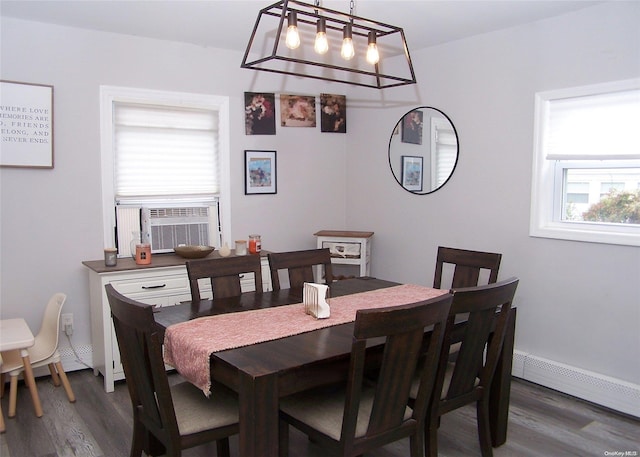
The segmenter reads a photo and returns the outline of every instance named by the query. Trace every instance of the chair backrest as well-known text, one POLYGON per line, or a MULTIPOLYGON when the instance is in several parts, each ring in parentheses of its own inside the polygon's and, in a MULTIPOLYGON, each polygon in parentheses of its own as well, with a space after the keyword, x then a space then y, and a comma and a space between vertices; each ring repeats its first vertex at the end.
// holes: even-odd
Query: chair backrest
POLYGON ((509 313, 519 280, 513 277, 500 282, 486 285, 452 290, 453 300, 447 326, 447 335, 442 351, 436 390, 440 393, 444 387, 440 409, 442 413, 479 399, 491 383, 496 369, 503 343, 509 313), (461 346, 454 360, 450 358, 449 345, 459 340, 452 341, 453 330, 455 326, 456 316, 465 315, 467 320, 460 339, 461 346), (451 377, 447 385, 443 385, 448 364, 451 377))
POLYGON ((179 431, 174 410, 171 393, 162 354, 162 342, 157 331, 153 315, 153 306, 134 301, 118 293, 110 283, 105 288, 109 303, 113 322, 134 414, 134 421, 140 421, 144 427, 166 446, 173 442, 179 442, 179 431))
POLYGON ((315 282, 313 270, 313 266, 322 266, 324 270, 325 283, 330 285, 333 281, 333 277, 330 252, 328 248, 316 249, 286 252, 276 253, 269 253, 268 257, 273 290, 280 290, 279 270, 288 270, 289 283, 291 288, 298 287, 302 287, 305 282, 315 282))
POLYGON ((66 300, 67 296, 63 293, 55 293, 49 300, 46 306, 41 326, 35 338, 34 345, 29 349, 30 361, 33 364, 46 359, 52 356, 58 348, 60 327, 59 323, 62 308, 66 300))
POLYGON ((481 270, 485 269, 489 271, 488 284, 497 282, 498 272, 502 255, 498 253, 492 253, 468 250, 446 247, 439 247, 437 253, 436 266, 433 285, 434 288, 441 288, 443 269, 444 264, 452 264, 455 266, 452 283, 450 288, 473 287, 478 285, 481 270))
POLYGON ((344 417, 342 427, 342 438, 348 448, 350 442, 363 450, 368 447, 363 443, 371 440, 374 447, 379 446, 381 436, 386 443, 423 430, 424 417, 432 395, 439 357, 444 339, 447 318, 452 300, 451 294, 445 294, 439 297, 407 305, 385 308, 358 310, 356 316, 347 387, 344 417), (376 383, 372 406, 366 431, 357 428, 367 353, 367 340, 380 337, 386 337, 376 383), (413 379, 421 372, 419 392, 411 416, 407 407, 413 379), (433 325, 425 355, 423 348, 425 330, 433 325))
POLYGON ((254 273, 254 284, 256 292, 262 292, 262 278, 260 257, 257 255, 247 255, 230 257, 187 261, 186 266, 191 290, 192 302, 198 302, 201 298, 200 291, 198 283, 198 279, 209 278, 214 298, 224 298, 237 296, 241 295, 241 275, 249 273, 254 273))

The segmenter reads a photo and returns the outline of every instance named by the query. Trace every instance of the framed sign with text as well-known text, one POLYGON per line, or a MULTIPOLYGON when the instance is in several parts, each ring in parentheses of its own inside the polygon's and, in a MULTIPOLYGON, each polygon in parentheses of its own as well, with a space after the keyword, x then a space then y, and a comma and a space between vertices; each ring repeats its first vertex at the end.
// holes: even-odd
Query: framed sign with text
POLYGON ((53 168, 53 86, 1 80, 0 85, 0 167, 53 168))

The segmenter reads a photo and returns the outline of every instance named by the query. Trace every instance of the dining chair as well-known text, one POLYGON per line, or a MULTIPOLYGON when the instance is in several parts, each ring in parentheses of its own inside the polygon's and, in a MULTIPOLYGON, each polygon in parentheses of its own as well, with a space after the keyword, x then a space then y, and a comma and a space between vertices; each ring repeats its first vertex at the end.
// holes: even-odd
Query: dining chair
POLYGON ((279 270, 288 270, 288 275, 290 288, 303 287, 305 282, 312 282, 316 281, 314 274, 314 267, 319 266, 323 267, 324 273, 324 283, 331 284, 334 280, 331 263, 331 257, 329 248, 316 249, 276 253, 272 252, 268 253, 268 257, 273 290, 280 290, 281 286, 279 276, 279 270))
POLYGON ((300 430, 330 453, 342 456, 358 456, 372 449, 409 437, 412 457, 422 457, 424 419, 431 398, 451 302, 451 294, 445 294, 430 300, 394 307, 359 310, 356 315, 351 352, 346 384, 337 388, 312 390, 282 398, 280 402, 280 454, 287 457, 289 425, 300 430), (419 372, 420 379, 417 398, 411 409, 408 404, 413 378, 419 372), (372 339, 386 338, 381 352, 367 351, 367 345, 372 339), (426 343, 426 353, 422 365, 418 363, 422 354, 425 329, 432 326, 434 330, 426 343), (365 372, 374 369, 377 373, 375 386, 368 382, 365 372))
POLYGON ((493 253, 460 249, 440 246, 437 253, 436 266, 433 285, 434 288, 441 288, 443 273, 446 264, 450 264, 454 266, 451 288, 469 287, 478 286, 481 270, 489 270, 488 284, 497 282, 498 272, 502 255, 498 253, 493 253))
MULTIPOLYGON (((489 457, 493 455, 489 422, 489 389, 495 373, 504 340, 508 317, 519 280, 513 277, 501 282, 468 288, 452 289, 453 299, 447 323, 445 339, 442 349, 434 391, 434 400, 425 420, 425 452, 428 457, 437 457, 437 432, 441 416, 468 404, 476 403, 477 426, 482 457, 489 457), (461 346, 453 361, 449 349, 455 337, 456 332, 462 334, 456 340, 461 342, 461 346), (466 322, 462 325, 457 325, 455 320, 463 315, 466 322)), ((418 383, 414 382, 410 398, 417 401, 419 397, 418 383)))
POLYGON ((157 455, 180 456, 182 450, 206 443, 217 441, 217 456, 229 456, 229 437, 239 432, 239 416, 237 398, 221 386, 216 386, 216 390, 209 399, 196 387, 187 381, 170 386, 163 359, 162 344, 153 315, 153 306, 134 301, 118 293, 110 283, 105 288, 108 299, 133 410, 133 436, 130 457, 140 457, 143 449, 147 455, 157 455))
POLYGON ((256 255, 246 255, 230 257, 187 261, 186 266, 191 292, 192 302, 197 302, 201 300, 201 295, 198 280, 206 278, 209 279, 212 292, 215 298, 224 298, 238 296, 242 294, 241 285, 241 276, 248 273, 253 273, 255 291, 260 292, 263 290, 262 283, 262 274, 260 256, 256 255))
MULTIPOLYGON (((30 363, 32 369, 47 366, 50 372, 54 386, 58 387, 62 383, 68 399, 72 403, 76 401, 75 396, 61 362, 60 354, 58 349, 59 339, 60 317, 62 309, 67 297, 62 293, 56 293, 49 300, 45 308, 42 322, 39 330, 35 337, 34 345, 28 349, 30 363)), ((2 356, 3 361, 1 369, 0 386, 0 396, 4 395, 5 376, 8 372, 10 379, 10 386, 9 417, 14 417, 17 398, 17 392, 18 378, 24 370, 24 364, 19 350, 3 351, 2 356)))

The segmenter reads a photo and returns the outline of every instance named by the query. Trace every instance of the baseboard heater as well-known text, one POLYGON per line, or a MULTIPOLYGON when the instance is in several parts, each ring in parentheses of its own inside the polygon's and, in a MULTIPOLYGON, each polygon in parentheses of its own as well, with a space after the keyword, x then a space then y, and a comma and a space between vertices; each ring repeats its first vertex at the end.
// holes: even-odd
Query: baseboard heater
POLYGON ((512 374, 517 377, 620 412, 640 418, 640 385, 635 384, 547 359, 536 356, 520 351, 515 351, 514 356, 512 374))

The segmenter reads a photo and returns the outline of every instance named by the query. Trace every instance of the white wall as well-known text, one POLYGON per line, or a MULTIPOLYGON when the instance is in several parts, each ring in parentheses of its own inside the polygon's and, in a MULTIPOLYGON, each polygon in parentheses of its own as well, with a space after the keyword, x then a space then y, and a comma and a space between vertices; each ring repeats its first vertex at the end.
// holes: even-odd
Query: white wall
MULTIPOLYGON (((517 295, 518 317, 516 350, 640 385, 640 248, 534 238, 528 236, 534 117, 534 94, 538 91, 640 77, 640 2, 613 2, 545 21, 412 52, 419 85, 378 94, 379 105, 369 100, 366 105, 352 109, 348 150, 349 178, 347 185, 347 225, 375 231, 372 275, 429 285, 433 279, 435 254, 438 244, 504 253, 499 278, 518 276, 521 280, 517 295), (425 196, 413 196, 399 187, 387 169, 387 143, 393 127, 405 111, 420 105, 433 106, 448 114, 457 128, 460 144, 459 162, 452 178, 439 192, 425 196)), ((365 92, 352 93, 351 100, 367 96, 365 92)))
POLYGON ((345 134, 320 133, 320 128, 277 128, 277 135, 246 136, 244 132, 244 91, 280 92, 297 94, 344 93, 344 85, 323 84, 240 69, 241 54, 197 46, 75 29, 2 17, 1 26, 1 79, 54 85, 55 169, 49 170, 0 168, 1 227, 0 240, 0 302, 2 318, 24 316, 34 331, 38 330, 45 303, 54 292, 61 291, 69 295, 63 312, 73 312, 75 322, 74 345, 90 345, 88 273, 81 261, 102 258, 103 240, 102 230, 99 114, 99 86, 107 85, 230 96, 231 130, 232 239, 246 238, 252 233, 261 233, 264 250, 315 248, 313 233, 321 229, 343 229, 345 218, 345 134), (244 149, 277 150, 278 178, 276 195, 244 195, 244 149))

